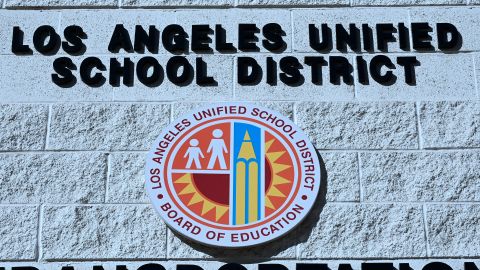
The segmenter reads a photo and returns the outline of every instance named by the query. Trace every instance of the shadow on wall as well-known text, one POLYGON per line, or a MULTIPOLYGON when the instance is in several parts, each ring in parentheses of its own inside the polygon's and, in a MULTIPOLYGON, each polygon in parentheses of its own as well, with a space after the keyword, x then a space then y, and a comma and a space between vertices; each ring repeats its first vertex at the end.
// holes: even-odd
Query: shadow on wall
POLYGON ((324 162, 318 151, 317 154, 321 170, 321 183, 319 193, 316 201, 313 207, 305 219, 291 231, 285 235, 271 242, 248 248, 219 248, 209 247, 192 241, 172 230, 169 231, 183 242, 192 248, 198 251, 213 257, 213 259, 225 262, 246 263, 257 263, 271 260, 273 258, 285 259, 290 258, 295 258, 296 254, 295 246, 299 244, 307 241, 314 227, 317 223, 320 215, 326 203, 327 186, 328 178, 324 162))

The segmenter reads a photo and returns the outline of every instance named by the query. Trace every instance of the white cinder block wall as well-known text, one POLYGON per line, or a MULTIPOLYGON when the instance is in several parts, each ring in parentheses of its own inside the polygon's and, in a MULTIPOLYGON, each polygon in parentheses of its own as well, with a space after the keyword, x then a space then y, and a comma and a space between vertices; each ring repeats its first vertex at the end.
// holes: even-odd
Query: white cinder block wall
MULTIPOLYGON (((207 261, 264 261, 277 260, 287 265, 305 260, 428 259, 465 259, 471 261, 480 258, 480 105, 478 86, 480 70, 480 2, 475 0, 234 0, 3 0, 0 16, 0 266, 63 262, 122 261, 134 267, 141 261, 162 261, 166 266, 178 261, 192 261, 203 266, 207 261), (368 85, 315 86, 307 81, 302 87, 270 86, 263 82, 255 87, 237 85, 234 68, 237 54, 202 56, 211 63, 209 70, 218 80, 218 87, 178 87, 166 82, 154 90, 143 86, 113 88, 107 85, 93 90, 80 83, 72 88, 60 89, 51 82, 52 62, 58 56, 14 56, 10 50, 12 26, 19 25, 24 29, 26 42, 31 44, 32 30, 43 24, 53 25, 60 33, 69 24, 81 25, 88 36, 86 54, 73 59, 97 56, 105 61, 112 56, 106 49, 115 24, 122 23, 131 30, 135 24, 163 26, 173 23, 184 25, 221 23, 236 40, 235 28, 238 23, 279 23, 286 32, 287 49, 283 55, 305 56, 315 54, 309 47, 306 26, 310 23, 407 23, 416 21, 453 23, 463 35, 463 48, 456 54, 399 52, 416 56, 422 64, 417 70, 417 85, 413 87, 398 82, 392 86, 368 85), (145 154, 153 140, 172 119, 201 103, 227 100, 253 101, 277 110, 290 117, 304 129, 321 154, 326 170, 318 205, 305 222, 288 236, 265 246, 240 251, 206 248, 179 238, 166 228, 147 200, 143 187, 143 171, 145 154)), ((157 59, 165 60, 172 55, 161 49, 157 59)), ((137 59, 140 55, 119 53, 118 57, 137 59)), ((249 55, 263 59, 269 54, 263 51, 249 55)), ((346 55, 354 60, 354 52, 346 55)))

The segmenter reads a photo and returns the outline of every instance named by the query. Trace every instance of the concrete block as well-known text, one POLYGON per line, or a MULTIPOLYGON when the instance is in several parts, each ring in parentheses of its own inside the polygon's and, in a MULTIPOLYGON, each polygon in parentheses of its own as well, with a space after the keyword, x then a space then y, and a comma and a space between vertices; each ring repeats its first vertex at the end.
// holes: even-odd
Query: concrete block
MULTIPOLYGON (((432 39, 432 44, 437 45, 436 23, 443 23, 447 22, 454 25, 462 35, 463 43, 460 51, 478 51, 480 48, 480 37, 476 34, 479 30, 480 26, 480 9, 475 7, 447 7, 443 8, 429 7, 423 7, 421 8, 414 8, 410 10, 411 22, 429 22, 433 28, 432 39)), ((461 1, 459 0, 451 0, 454 1, 461 1)))
POLYGON ((92 103, 88 104, 59 104, 52 107, 51 125, 48 149, 61 150, 147 150, 165 126, 169 123, 170 113, 170 106, 166 104, 157 104, 143 103, 139 104, 123 103, 113 103, 107 104, 92 103))
POLYGON ((110 166, 107 190, 107 202, 118 203, 149 203, 144 186, 145 182, 144 172, 145 166, 146 153, 114 153, 110 155, 110 166))
MULTIPOLYGON (((396 69, 392 71, 397 78, 395 83, 389 86, 385 86, 376 82, 370 77, 368 85, 364 85, 355 80, 356 97, 360 100, 467 100, 476 99, 475 80, 473 62, 473 57, 469 54, 407 54, 410 56, 415 56, 421 65, 415 67, 415 76, 416 80, 414 85, 407 84, 405 80, 405 72, 403 67, 397 65, 396 69)), ((405 54, 391 54, 388 55, 395 65, 397 56, 405 56, 405 54)), ((365 54, 364 58, 368 64, 373 56, 367 56, 365 54)))
POLYGON ((422 210, 420 206, 384 204, 343 204, 327 203, 323 209, 307 240, 298 246, 299 258, 303 259, 352 258, 390 258, 403 257, 422 257, 426 255, 424 234, 422 218, 422 210))
POLYGON ((203 246, 183 237, 178 237, 171 231, 168 232, 168 259, 215 259, 226 260, 234 258, 237 260, 246 260, 253 261, 257 260, 282 259, 294 259, 296 256, 296 248, 291 239, 294 238, 294 232, 282 238, 269 243, 265 245, 256 246, 245 249, 222 249, 203 246))
POLYGON ((441 204, 434 205, 427 205, 426 209, 428 236, 431 253, 430 257, 455 257, 464 258, 468 256, 476 257, 480 252, 480 242, 476 240, 480 237, 480 204, 457 204, 453 205, 441 204))
POLYGON ((43 219, 42 236, 42 259, 48 260, 103 259, 158 259, 165 258, 166 252, 166 227, 150 205, 102 205, 80 206, 52 206, 45 206, 43 219))
MULTIPOLYGON (((268 108, 276 111, 292 120, 293 120, 293 103, 289 102, 252 102, 257 105, 268 108)), ((178 103, 174 103, 172 107, 172 111, 173 119, 176 119, 189 112, 189 111, 202 108, 204 106, 208 106, 209 103, 191 102, 192 103, 180 102, 178 103)))
MULTIPOLYGON (((345 29, 349 30, 349 24, 354 23, 360 30, 362 24, 368 24, 373 28, 378 23, 392 23, 397 24, 401 22, 408 23, 409 19, 408 14, 408 10, 404 8, 399 8, 394 11, 389 8, 382 9, 370 8, 361 9, 355 8, 341 8, 337 9, 318 9, 314 10, 308 9, 301 9, 292 11, 293 21, 293 31, 294 43, 293 47, 295 52, 317 52, 309 46, 309 24, 315 24, 319 30, 322 23, 327 23, 332 32, 333 41, 336 39, 335 28, 335 24, 342 24, 345 29)), ((395 52, 400 51, 398 45, 393 43, 388 48, 388 52, 395 52)), ((339 52, 334 45, 332 52, 339 52)), ((374 44, 376 44, 376 36, 374 36, 374 44)), ((374 52, 380 52, 376 48, 374 52)), ((352 52, 349 48, 347 52, 352 52)))
MULTIPOLYGON (((61 88, 53 82, 51 74, 56 74, 53 69, 53 63, 57 57, 47 56, 38 57, 34 56, 0 56, 0 62, 5 63, 0 69, 0 88, 5 90, 0 93, 0 100, 7 102, 31 102, 112 101, 152 101, 185 100, 196 101, 207 100, 211 101, 215 100, 220 101, 230 100, 233 96, 233 73, 231 69, 226 67, 233 67, 233 57, 229 56, 210 55, 202 56, 203 60, 207 64, 208 76, 213 76, 217 83, 217 85, 201 87, 197 85, 195 75, 188 86, 177 86, 170 82, 165 73, 161 84, 154 87, 148 87, 142 84, 134 74, 133 86, 125 86, 121 78, 119 87, 110 85, 109 80, 110 57, 103 55, 98 57, 108 70, 99 72, 105 77, 105 82, 100 86, 91 88, 81 80, 79 69, 83 60, 91 56, 69 57, 77 68, 72 72, 76 79, 76 84, 68 88, 61 88), (37 85, 33 89, 31 85, 37 85)), ((123 66, 126 57, 130 59, 135 67, 142 56, 130 57, 126 55, 115 57, 123 66)), ((165 71, 170 56, 162 55, 155 58, 165 71)), ((193 56, 186 56, 191 66, 195 68, 197 59, 193 56)))
POLYGON ((0 182, 2 186, 2 191, 0 194, 0 203, 99 203, 104 201, 105 192, 106 170, 106 155, 98 153, 56 153, 14 154, 7 153, 5 154, 0 154, 0 182))
MULTIPOLYGON (((0 40, 3 40, 0 44, 0 54, 13 54, 11 49, 12 45, 13 27, 16 26, 20 27, 24 34, 24 44, 30 47, 35 55, 41 55, 34 49, 33 42, 34 31, 40 26, 45 25, 50 25, 55 29, 57 33, 62 33, 59 31, 60 12, 56 11, 34 10, 19 10, 13 11, 4 9, 0 11, 0 34, 0 40)), ((15 1, 13 2, 23 3, 27 1, 15 1)), ((6 0, 6 5, 12 2, 6 0)), ((7 63, 2 61, 1 61, 3 63, 7 63)))
MULTIPOLYGON (((116 87, 112 89, 115 101, 169 101, 173 100, 177 101, 220 101, 231 100, 233 96, 233 73, 231 68, 234 60, 232 56, 220 55, 201 55, 202 59, 206 63, 208 76, 212 76, 216 80, 216 85, 206 86, 200 86, 196 83, 197 75, 193 76, 190 84, 183 86, 178 86, 170 82, 165 73, 163 81, 159 86, 153 88, 145 86, 139 82, 135 76, 134 87, 128 87, 121 84, 120 87, 116 87)), ((172 55, 161 55, 155 57, 166 73, 167 63, 172 55)), ((185 57, 195 70, 197 60, 195 55, 190 55, 185 57)), ((136 64, 140 58, 139 56, 129 58, 136 64)), ((118 59, 122 63, 124 62, 119 57, 118 59)), ((103 86, 108 88, 109 86, 103 86)))
POLYGON ((361 172, 364 200, 377 202, 394 201, 480 201, 480 196, 478 192, 480 188, 480 168, 478 164, 480 157, 480 151, 448 151, 436 152, 416 152, 362 153, 360 157, 361 161, 361 172))
POLYGON ((480 147, 480 133, 477 131, 480 130, 480 102, 444 102, 429 102, 421 103, 419 109, 420 114, 421 138, 423 142, 423 147, 427 148, 458 147, 462 148, 469 147, 480 147))
POLYGON ((91 7, 118 7, 118 0, 82 0, 78 1, 72 0, 15 0, 5 0, 5 6, 8 8, 30 8, 34 7, 49 8, 56 7, 54 8, 65 7, 82 7, 86 8, 91 7))
POLYGON ((302 102, 297 105, 297 123, 306 133, 318 149, 414 149, 418 148, 418 135, 416 125, 414 104, 402 102, 374 102, 352 103, 325 102, 325 103, 302 102))
POLYGON ((327 179, 322 179, 322 181, 326 181, 326 187, 327 191, 326 196, 326 201, 354 201, 358 202, 360 199, 360 186, 358 174, 358 165, 356 153, 342 152, 344 153, 336 152, 322 152, 321 150, 320 154, 325 164, 327 179))
POLYGON ((34 260, 36 256, 37 234, 38 226, 39 222, 38 218, 39 214, 38 206, 22 206, 0 206, 0 246, 2 247, 0 250, 0 256, 1 260, 34 260))
MULTIPOLYGON (((54 74, 53 65, 56 56, 20 56, 0 55, 0 61, 2 65, 0 69, 0 99, 3 102, 60 102, 64 101, 68 102, 77 101, 110 101, 113 97, 112 87, 107 84, 101 88, 92 88, 83 83, 80 78, 78 69, 80 65, 79 57, 71 57, 73 62, 77 67, 77 71, 73 72, 77 79, 76 85, 70 88, 62 88, 56 85, 52 80, 51 74, 54 74)), ((14 13, 18 11, 10 11, 14 13)))
POLYGON ((14 151, 17 150, 40 150, 44 148, 47 128, 48 108, 46 105, 38 105, 4 104, 0 106, 0 150, 14 151))
MULTIPOLYGON (((164 27, 175 22, 175 18, 174 11, 170 10, 128 10, 108 9, 100 10, 81 10, 74 12, 67 10, 62 11, 61 30, 67 26, 72 25, 80 25, 89 38, 83 41, 87 48, 86 52, 89 54, 106 54, 113 55, 108 50, 108 46, 115 28, 116 24, 123 24, 124 28, 128 30, 133 45, 135 34, 135 25, 141 25, 147 32, 150 25, 155 26, 161 33, 164 27)), ((163 54, 167 53, 163 46, 159 46, 159 53, 163 54)), ((126 53, 123 49, 118 53, 126 53)), ((150 54, 147 49, 145 54, 150 54)))
POLYGON ((122 0, 122 7, 183 7, 181 6, 190 7, 195 6, 202 7, 208 7, 229 6, 234 6, 234 0, 177 0, 173 1, 169 0, 122 0))
MULTIPOLYGON (((267 84, 267 60, 266 56, 257 56, 251 55, 257 62, 263 71, 263 76, 261 81, 256 85, 239 85, 237 78, 237 71, 235 71, 234 80, 236 81, 235 86, 235 97, 244 100, 284 100, 317 101, 341 100, 344 101, 354 99, 354 90, 353 85, 348 85, 343 83, 339 85, 334 85, 330 83, 330 73, 328 67, 322 67, 322 85, 317 85, 312 83, 311 68, 304 63, 305 56, 316 56, 311 54, 282 55, 272 55, 273 59, 277 64, 277 74, 276 72, 277 81, 276 85, 267 84), (279 75, 281 72, 279 65, 282 57, 293 56, 297 58, 302 67, 300 71, 304 78, 303 84, 296 86, 288 86, 280 80, 279 75)), ((352 64, 353 62, 353 56, 346 56, 352 64)), ((328 61, 328 55, 324 60, 328 61)))
MULTIPOLYGON (((177 19, 177 23, 181 25, 191 33, 191 26, 195 24, 208 24, 213 30, 216 24, 221 24, 226 32, 226 41, 233 44, 239 54, 238 45, 238 32, 239 24, 255 24, 261 33, 257 33, 258 41, 257 46, 260 47, 260 52, 270 52, 262 47, 261 42, 264 38, 262 34, 262 29, 265 24, 272 23, 276 23, 280 25, 285 33, 283 39, 286 43, 285 52, 291 52, 291 28, 290 11, 279 9, 274 10, 264 9, 226 9, 222 10, 181 10, 176 12, 177 19)), ((213 40, 212 47, 215 48, 215 39, 212 35, 213 40)))

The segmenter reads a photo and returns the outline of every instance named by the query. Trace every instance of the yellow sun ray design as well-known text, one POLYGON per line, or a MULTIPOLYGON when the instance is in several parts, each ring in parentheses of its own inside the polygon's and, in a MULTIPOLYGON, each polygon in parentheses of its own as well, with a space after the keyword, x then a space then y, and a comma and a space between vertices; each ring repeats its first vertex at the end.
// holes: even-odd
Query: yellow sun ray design
POLYGON ((187 184, 177 195, 188 195, 193 194, 187 205, 190 206, 197 203, 202 203, 201 215, 205 215, 207 213, 211 210, 215 208, 215 218, 217 222, 228 210, 228 206, 221 205, 213 202, 209 200, 205 197, 201 195, 201 194, 196 188, 193 182, 193 178, 191 174, 185 174, 173 182, 177 184, 187 184))
POLYGON ((277 163, 277 160, 287 152, 285 151, 270 152, 270 149, 276 139, 271 139, 265 143, 265 153, 266 157, 270 164, 272 170, 271 174, 272 178, 270 186, 267 191, 265 201, 265 206, 271 209, 275 210, 276 208, 270 199, 273 197, 279 197, 284 198, 288 195, 282 193, 277 187, 279 185, 291 183, 291 180, 284 178, 278 174, 292 166, 285 164, 277 163))

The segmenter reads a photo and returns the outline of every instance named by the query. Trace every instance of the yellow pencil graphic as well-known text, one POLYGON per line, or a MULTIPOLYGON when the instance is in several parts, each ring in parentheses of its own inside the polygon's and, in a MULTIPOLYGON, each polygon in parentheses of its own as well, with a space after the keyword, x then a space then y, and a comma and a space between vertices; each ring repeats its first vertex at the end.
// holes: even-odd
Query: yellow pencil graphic
POLYGON ((259 216, 259 188, 258 161, 255 153, 253 144, 248 131, 245 131, 238 155, 236 165, 235 163, 236 171, 236 181, 235 188, 236 192, 235 197, 235 224, 246 224, 258 220, 259 216))

